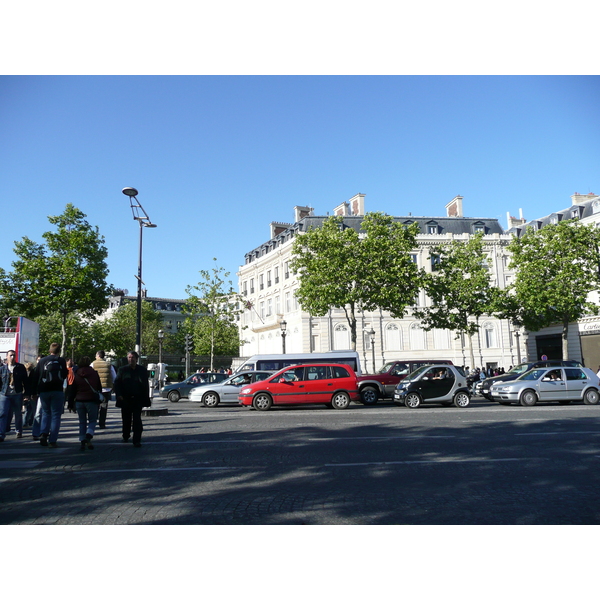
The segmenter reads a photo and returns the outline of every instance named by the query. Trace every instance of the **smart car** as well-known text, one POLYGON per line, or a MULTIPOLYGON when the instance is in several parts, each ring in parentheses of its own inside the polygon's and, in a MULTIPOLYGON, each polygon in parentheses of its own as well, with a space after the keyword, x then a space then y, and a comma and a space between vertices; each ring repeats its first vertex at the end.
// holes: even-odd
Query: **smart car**
POLYGON ((351 401, 360 402, 357 377, 351 367, 343 364, 317 364, 297 365, 283 369, 265 380, 242 387, 239 396, 239 403, 244 406, 249 406, 257 410, 264 411, 268 410, 274 405, 311 404, 322 404, 337 409, 344 409, 348 407, 351 401))
POLYGON ((470 394, 467 384, 466 377, 462 369, 449 365, 428 365, 414 371, 398 384, 394 393, 394 402, 399 405, 404 405, 410 408, 417 408, 424 403, 440 403, 444 405, 449 405, 453 404, 457 407, 464 408, 470 405, 470 394))
POLYGON ((582 401, 586 404, 593 405, 600 403, 600 391, 599 378, 590 369, 579 367, 563 367, 559 368, 542 368, 534 369, 523 374, 513 381, 496 383, 489 389, 493 399, 502 404, 518 403, 523 406, 534 406, 538 401, 549 402, 558 402, 562 404, 568 404, 573 401, 582 401))

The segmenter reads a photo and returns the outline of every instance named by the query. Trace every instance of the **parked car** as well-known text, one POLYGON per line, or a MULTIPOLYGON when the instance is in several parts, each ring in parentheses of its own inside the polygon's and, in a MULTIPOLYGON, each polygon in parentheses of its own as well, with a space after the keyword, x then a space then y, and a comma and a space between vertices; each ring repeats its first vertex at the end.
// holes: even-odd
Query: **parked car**
POLYGON ((518 403, 524 406, 533 406, 539 401, 567 404, 573 401, 582 401, 586 404, 594 405, 600 402, 600 382, 598 377, 589 369, 581 367, 562 367, 560 368, 537 368, 526 372, 513 381, 503 381, 493 384, 490 390, 493 399, 503 404, 518 403))
POLYGON ((172 402, 177 402, 182 398, 188 398, 190 392, 193 388, 210 383, 215 383, 220 382, 226 379, 229 375, 222 373, 195 373, 183 381, 164 386, 161 392, 161 398, 167 398, 172 402))
POLYGON ((424 366, 411 373, 398 384, 394 393, 394 402, 399 405, 404 405, 410 408, 417 408, 424 403, 440 403, 444 405, 454 405, 460 408, 464 408, 470 405, 470 394, 464 372, 460 369, 451 365, 435 365, 433 366, 424 366))
POLYGON ((232 376, 220 383, 208 384, 194 388, 190 391, 189 398, 190 402, 201 402, 203 406, 213 408, 217 406, 221 403, 233 403, 238 404, 239 393, 242 386, 264 380, 273 374, 273 371, 244 371, 243 373, 232 376))
POLYGON ((480 394, 488 400, 493 401, 490 391, 491 386, 499 382, 516 380, 521 375, 533 369, 548 367, 584 367, 580 362, 572 360, 553 360, 537 361, 522 363, 512 368, 505 374, 487 378, 475 384, 474 393, 480 394))
POLYGON ((436 364, 445 365, 453 365, 452 361, 448 360, 437 360, 415 359, 413 360, 401 360, 391 361, 385 364, 376 374, 364 375, 358 377, 361 400, 365 405, 373 405, 381 398, 393 397, 397 384, 410 373, 423 366, 436 364))
POLYGON ((266 411, 274 405, 309 404, 324 404, 335 409, 344 409, 348 407, 351 401, 360 402, 357 377, 351 367, 341 364, 324 364, 317 364, 299 365, 285 368, 264 380, 242 387, 239 396, 239 403, 244 406, 250 406, 257 410, 266 411))

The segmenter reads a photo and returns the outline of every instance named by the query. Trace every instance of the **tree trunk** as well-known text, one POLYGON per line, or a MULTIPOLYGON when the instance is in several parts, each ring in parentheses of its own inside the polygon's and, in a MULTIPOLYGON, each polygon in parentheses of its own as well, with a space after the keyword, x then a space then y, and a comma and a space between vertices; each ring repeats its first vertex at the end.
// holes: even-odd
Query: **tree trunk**
POLYGON ((568 343, 568 338, 569 320, 568 316, 563 319, 562 342, 562 360, 569 360, 568 343))
POLYGON ((344 308, 347 320, 350 328, 351 342, 351 349, 356 352, 357 338, 357 326, 355 314, 355 309, 354 304, 350 304, 348 309, 344 308))
POLYGON ((470 367, 473 371, 475 368, 475 360, 474 353, 473 340, 473 336, 472 334, 468 336, 469 342, 469 349, 470 353, 471 367, 470 367))
POLYGON ((62 339, 61 352, 60 356, 64 357, 65 353, 66 337, 66 324, 67 316, 65 312, 63 312, 62 315, 61 325, 62 339))

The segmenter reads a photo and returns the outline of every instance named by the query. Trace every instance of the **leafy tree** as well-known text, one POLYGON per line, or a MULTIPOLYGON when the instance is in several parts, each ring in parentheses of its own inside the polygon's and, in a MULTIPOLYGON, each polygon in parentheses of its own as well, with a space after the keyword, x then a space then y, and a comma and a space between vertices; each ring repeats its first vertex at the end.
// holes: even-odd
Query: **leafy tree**
POLYGON ((84 318, 99 314, 104 310, 111 288, 106 282, 108 271, 106 260, 108 253, 97 227, 91 226, 85 219, 86 215, 71 204, 67 205, 62 215, 48 217, 49 221, 57 230, 43 233, 45 244, 39 244, 26 237, 15 243, 15 253, 18 259, 12 263, 13 272, 3 274, 0 286, 4 304, 9 305, 16 313, 34 319, 55 314, 59 314, 63 352, 66 344, 69 318, 77 315, 84 318))
POLYGON ((521 318, 526 328, 533 331, 556 324, 562 324, 562 351, 564 359, 568 359, 568 324, 588 314, 598 314, 600 307, 587 299, 589 294, 600 289, 600 230, 592 226, 582 225, 579 221, 570 220, 547 225, 538 230, 528 229, 523 236, 514 238, 508 246, 511 256, 510 268, 516 269, 515 282, 511 288, 515 296, 515 305, 522 307, 521 318))
POLYGON ((323 316, 332 308, 343 309, 350 328, 352 349, 356 349, 357 311, 381 309, 389 311, 393 316, 399 318, 404 315, 407 307, 413 304, 419 288, 419 275, 417 265, 412 261, 409 252, 415 248, 418 226, 415 222, 408 227, 394 221, 392 217, 376 211, 365 215, 361 225, 364 235, 345 225, 343 216, 328 217, 319 228, 314 228, 297 237, 292 250, 293 256, 290 267, 299 277, 299 287, 295 295, 303 309, 315 316, 323 316))
MULTIPOLYGON (((111 351, 118 357, 123 357, 134 348, 136 336, 137 302, 130 302, 118 308, 108 319, 96 321, 93 326, 94 336, 96 343, 100 342, 105 351, 111 351)), ((141 346, 145 354, 158 354, 158 332, 162 327, 163 317, 161 313, 153 308, 152 303, 142 298, 142 308, 141 315, 142 319, 141 346)), ((169 342, 171 335, 166 333, 162 351, 169 342)))
POLYGON ((201 280, 196 286, 187 286, 186 291, 189 296, 185 303, 187 317, 185 323, 185 331, 192 334, 195 353, 210 355, 210 368, 214 369, 214 355, 238 355, 240 344, 239 331, 236 324, 237 317, 241 313, 240 304, 241 300, 238 294, 233 289, 232 282, 227 280, 230 274, 221 267, 215 267, 210 270, 200 270, 201 280))
POLYGON ((431 249, 430 256, 436 268, 430 273, 423 273, 423 287, 429 300, 430 304, 414 311, 414 316, 422 321, 423 329, 430 330, 435 328, 453 330, 458 338, 466 335, 469 339, 471 365, 474 367, 475 361, 472 336, 479 331, 479 318, 485 314, 491 314, 496 301, 497 289, 491 286, 488 266, 489 262, 483 249, 483 234, 479 233, 472 237, 468 241, 454 240, 448 244, 437 245, 431 249))

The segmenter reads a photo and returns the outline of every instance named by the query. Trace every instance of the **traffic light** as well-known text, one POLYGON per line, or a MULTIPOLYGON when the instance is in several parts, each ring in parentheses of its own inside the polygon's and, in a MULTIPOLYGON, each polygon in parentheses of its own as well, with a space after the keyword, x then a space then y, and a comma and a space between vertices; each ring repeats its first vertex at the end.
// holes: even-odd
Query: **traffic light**
POLYGON ((192 338, 191 334, 186 334, 185 337, 185 348, 186 352, 191 352, 193 347, 192 338))

